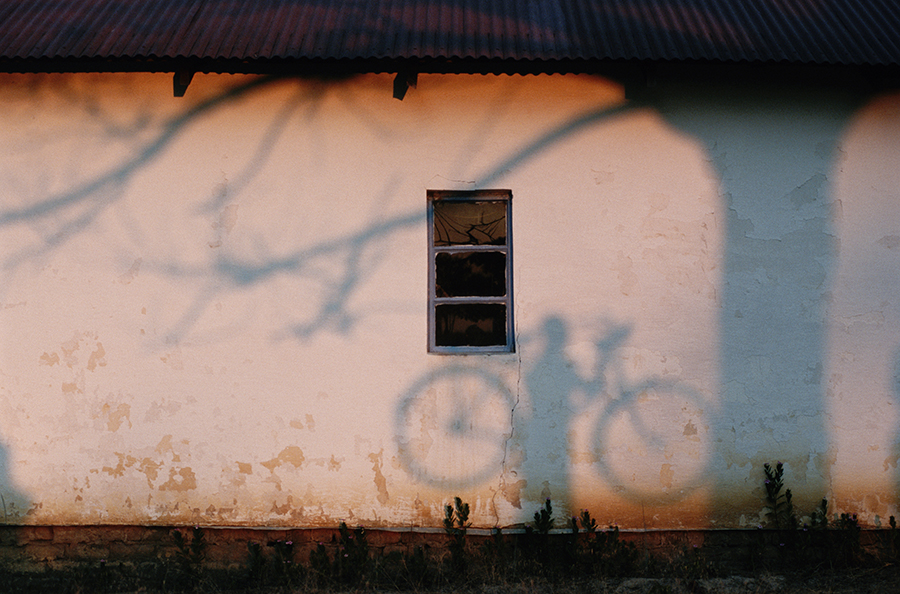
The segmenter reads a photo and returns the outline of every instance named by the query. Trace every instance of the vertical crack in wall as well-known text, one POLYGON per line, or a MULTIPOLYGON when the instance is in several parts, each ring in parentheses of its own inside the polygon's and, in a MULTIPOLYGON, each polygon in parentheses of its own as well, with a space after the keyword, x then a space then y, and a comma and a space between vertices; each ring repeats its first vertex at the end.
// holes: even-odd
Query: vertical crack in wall
POLYGON ((516 379, 515 398, 510 413, 510 420, 509 431, 504 441, 503 452, 503 457, 501 461, 499 482, 497 490, 494 491, 491 498, 491 510, 494 516, 494 522, 495 526, 499 525, 499 514, 496 504, 497 495, 506 491, 507 461, 509 453, 509 448, 510 442, 515 434, 515 413, 520 401, 520 392, 522 376, 522 361, 520 345, 518 341, 519 334, 518 329, 518 321, 516 320, 515 334, 516 340, 516 379))

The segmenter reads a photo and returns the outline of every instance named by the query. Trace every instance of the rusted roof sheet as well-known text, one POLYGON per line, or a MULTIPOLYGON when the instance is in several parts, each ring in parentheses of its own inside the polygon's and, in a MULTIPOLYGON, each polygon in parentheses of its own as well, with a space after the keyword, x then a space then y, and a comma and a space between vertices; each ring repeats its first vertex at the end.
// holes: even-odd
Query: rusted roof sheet
POLYGON ((235 60, 484 58, 519 61, 589 60, 694 60, 876 65, 900 65, 900 3, 896 0, 27 0, 0 0, 0 60, 49 59, 134 60, 175 59, 235 60))

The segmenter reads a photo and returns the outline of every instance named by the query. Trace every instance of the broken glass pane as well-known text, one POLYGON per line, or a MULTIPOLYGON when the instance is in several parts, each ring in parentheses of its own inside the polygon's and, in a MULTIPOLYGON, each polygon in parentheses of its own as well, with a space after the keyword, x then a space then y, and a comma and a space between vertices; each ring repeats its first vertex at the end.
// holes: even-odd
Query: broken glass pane
POLYGON ((435 341, 437 346, 507 346, 506 323, 506 304, 442 304, 436 306, 435 321, 435 341))
POLYGON ((473 252, 437 253, 436 258, 436 277, 435 296, 440 297, 483 296, 504 296, 506 292, 506 255, 501 252, 482 252, 473 252))
POLYGON ((506 202, 436 200, 433 204, 434 246, 466 245, 505 245, 507 225, 506 218, 507 206, 506 202))

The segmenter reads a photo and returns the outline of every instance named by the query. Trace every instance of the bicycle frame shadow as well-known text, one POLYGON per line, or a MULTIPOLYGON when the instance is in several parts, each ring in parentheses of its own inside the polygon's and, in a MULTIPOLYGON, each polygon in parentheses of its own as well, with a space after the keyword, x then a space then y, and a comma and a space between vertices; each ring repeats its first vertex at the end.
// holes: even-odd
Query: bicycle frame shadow
POLYGON ((634 381, 624 369, 623 353, 633 329, 629 324, 602 322, 591 327, 593 339, 589 362, 573 360, 570 330, 562 316, 547 317, 537 332, 520 337, 520 344, 541 348, 541 353, 521 375, 523 382, 507 378, 502 363, 492 367, 485 358, 465 365, 454 363, 423 375, 402 395, 394 421, 400 464, 412 479, 442 494, 474 492, 487 485, 493 494, 489 512, 499 521, 502 508, 513 513, 523 507, 524 490, 562 502, 561 508, 596 507, 599 494, 626 507, 636 499, 657 506, 681 502, 707 483, 705 448, 709 446, 703 417, 709 404, 689 385, 662 376, 645 375, 634 381), (659 479, 660 468, 669 475, 659 479), (540 488, 532 477, 543 479, 540 488))
POLYGON ((635 324, 607 321, 579 325, 577 339, 562 317, 550 317, 544 321, 539 338, 544 350, 524 379, 533 400, 535 427, 551 427, 558 422, 565 430, 529 432, 528 451, 565 452, 565 462, 556 476, 551 476, 543 483, 541 496, 568 501, 570 510, 602 508, 610 518, 622 519, 634 510, 634 504, 662 507, 684 503, 708 483, 709 438, 707 418, 711 403, 690 384, 677 378, 676 370, 668 368, 664 357, 652 362, 650 354, 629 344, 635 324))

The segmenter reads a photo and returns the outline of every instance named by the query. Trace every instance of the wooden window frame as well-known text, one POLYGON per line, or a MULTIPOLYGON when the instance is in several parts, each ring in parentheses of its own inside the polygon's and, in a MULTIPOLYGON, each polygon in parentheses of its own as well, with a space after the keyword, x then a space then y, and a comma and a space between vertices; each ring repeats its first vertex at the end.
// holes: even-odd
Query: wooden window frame
POLYGON ((459 355, 480 354, 511 353, 515 352, 513 294, 512 213, 512 192, 508 190, 482 190, 460 191, 428 190, 428 258, 428 352, 438 354, 455 354, 459 355), (435 246, 434 231, 434 204, 439 201, 474 202, 504 202, 506 210, 506 245, 471 245, 435 246), (436 292, 436 259, 438 254, 443 253, 476 252, 474 251, 498 251, 505 254, 506 262, 505 271, 506 295, 501 297, 437 297, 436 292), (436 307, 442 304, 465 304, 463 303, 484 304, 494 303, 506 305, 506 344, 485 346, 466 345, 462 346, 436 345, 436 307))

